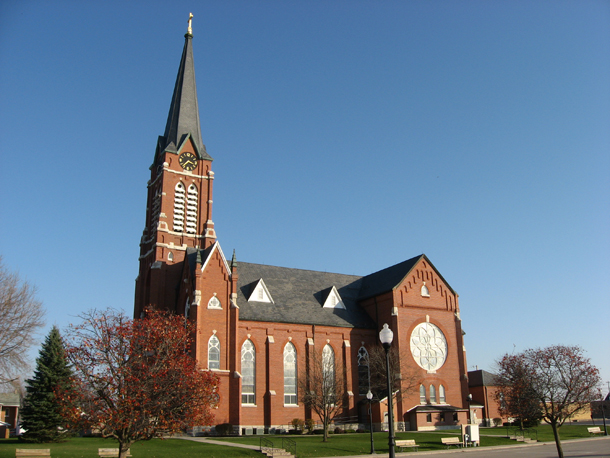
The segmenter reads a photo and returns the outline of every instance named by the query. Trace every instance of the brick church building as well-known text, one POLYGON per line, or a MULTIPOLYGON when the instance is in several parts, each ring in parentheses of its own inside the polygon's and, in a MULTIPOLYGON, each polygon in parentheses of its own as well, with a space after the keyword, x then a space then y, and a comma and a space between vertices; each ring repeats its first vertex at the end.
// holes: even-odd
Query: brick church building
MULTIPOLYGON (((194 355, 202 369, 213 371, 220 377, 221 402, 215 412, 215 424, 230 423, 239 434, 259 434, 287 427, 294 418, 320 420, 301 401, 297 380, 315 353, 344 372, 348 404, 339 416, 352 424, 369 425, 366 378, 358 375, 367 372, 367 353, 379 344, 379 331, 386 322, 395 335, 392 345, 417 378, 415 388, 396 397, 394 408, 394 419, 397 431, 454 428, 468 420, 468 384, 466 360, 457 294, 427 257, 423 254, 365 276, 348 275, 287 268, 237 261, 234 253, 228 259, 219 243, 212 218, 214 171, 201 134, 194 68, 191 29, 189 24, 164 133, 159 137, 150 170, 145 226, 140 244, 139 273, 136 282, 134 316, 139 317, 146 308, 165 309, 183 315, 197 325, 194 355)), ((387 407, 387 397, 372 404, 375 429, 383 428, 387 407)))

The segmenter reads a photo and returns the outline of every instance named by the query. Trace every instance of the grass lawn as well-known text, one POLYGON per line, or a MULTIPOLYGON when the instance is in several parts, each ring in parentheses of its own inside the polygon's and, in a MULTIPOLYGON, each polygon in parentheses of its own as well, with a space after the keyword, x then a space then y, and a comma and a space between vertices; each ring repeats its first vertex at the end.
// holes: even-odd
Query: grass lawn
MULTIPOLYGON (((370 434, 364 433, 362 434, 348 434, 330 435, 328 442, 324 443, 321 435, 287 436, 297 442, 297 454, 299 458, 311 458, 323 456, 341 456, 370 454, 370 434)), ((441 437, 451 437, 459 434, 458 429, 444 432, 401 432, 396 434, 396 439, 414 439, 419 446, 419 451, 430 450, 445 450, 446 448, 441 442, 441 437)), ((374 445, 376 453, 387 454, 389 450, 387 432, 374 433, 374 445)), ((482 438, 482 446, 503 445, 517 445, 517 443, 505 437, 494 436, 482 438)), ((260 437, 249 436, 236 438, 219 438, 219 440, 235 442, 253 445, 259 445, 260 437)), ((275 447, 281 447, 282 436, 275 436, 269 435, 264 437, 273 442, 275 447)))
MULTIPOLYGON (((262 457, 259 452, 252 450, 176 439, 137 442, 130 450, 134 458, 142 457, 151 458, 198 457, 205 458, 262 457)), ((281 447, 283 437, 297 441, 297 454, 299 458, 308 458, 370 454, 370 434, 364 433, 331 435, 328 442, 324 443, 321 435, 289 436, 279 436, 267 435, 262 437, 272 441, 276 447, 281 447)), ((74 438, 63 443, 53 444, 24 444, 15 439, 0 440, 0 458, 15 458, 15 448, 50 448, 52 458, 97 458, 97 448, 118 447, 115 441, 97 438, 74 438)), ((419 450, 445 450, 440 438, 459 435, 459 429, 446 431, 414 432, 398 432, 395 439, 413 439, 420 446, 419 450)), ((510 445, 518 445, 516 441, 506 438, 506 428, 481 428, 481 446, 510 445)), ((586 425, 564 425, 560 430, 560 437, 564 440, 590 437, 586 425)), ((380 454, 388 454, 388 436, 386 432, 374 433, 375 451, 380 454)), ((243 436, 234 438, 213 438, 218 440, 259 446, 261 436, 243 436)), ((539 441, 554 441, 551 426, 543 425, 537 428, 539 441)))
MULTIPOLYGON (((562 440, 579 439, 591 437, 591 436, 588 432, 587 428, 593 425, 582 425, 566 424, 559 428, 559 435, 562 440)), ((538 441, 545 442, 554 442, 554 436, 550 425, 545 424, 534 428, 537 432, 538 441)), ((497 428, 486 428, 480 430, 481 434, 485 435, 506 436, 507 432, 507 427, 499 427, 497 428)), ((511 427, 511 431, 515 428, 511 427)))
MULTIPOLYGON (((156 439, 149 441, 137 442, 131 448, 132 458, 150 458, 201 457, 210 458, 253 457, 262 458, 260 452, 246 449, 201 443, 177 439, 166 440, 156 439)), ((40 444, 24 444, 15 439, 0 439, 0 458, 14 458, 16 448, 43 448, 50 449, 52 458, 94 458, 98 456, 98 448, 112 448, 119 447, 115 440, 96 438, 74 438, 62 443, 40 444)))

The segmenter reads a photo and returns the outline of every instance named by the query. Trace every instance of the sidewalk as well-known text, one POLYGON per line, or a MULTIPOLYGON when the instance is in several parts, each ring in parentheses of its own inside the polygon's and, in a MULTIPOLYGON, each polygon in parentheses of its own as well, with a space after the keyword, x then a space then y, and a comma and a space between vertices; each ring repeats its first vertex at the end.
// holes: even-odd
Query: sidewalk
MULTIPOLYGON (((506 452, 506 457, 528 457, 532 455, 532 448, 537 447, 546 447, 549 452, 549 456, 557 456, 555 442, 535 442, 537 443, 482 447, 454 448, 447 450, 438 450, 415 452, 410 451, 404 452, 396 452, 396 456, 403 457, 417 455, 436 456, 440 457, 448 454, 461 453, 467 456, 475 456, 479 457, 481 453, 486 453, 497 452, 493 454, 499 458, 505 455, 501 452, 506 452)), ((599 443, 600 447, 594 447, 606 452, 601 454, 593 455, 598 457, 605 456, 610 457, 610 436, 596 437, 562 441, 562 446, 566 457, 573 456, 582 456, 578 450, 573 450, 579 455, 572 455, 571 449, 576 448, 580 449, 583 448, 588 449, 587 443, 602 441, 607 441, 607 444, 599 443)), ((216 440, 206 437, 175 436, 171 438, 212 444, 256 450, 261 448, 257 445, 249 445, 216 440)), ((371 454, 355 455, 349 456, 349 458, 371 458, 371 454)), ((375 454, 374 457, 380 457, 385 456, 388 454, 375 454)), ((319 457, 322 458, 338 458, 336 457, 319 457)))

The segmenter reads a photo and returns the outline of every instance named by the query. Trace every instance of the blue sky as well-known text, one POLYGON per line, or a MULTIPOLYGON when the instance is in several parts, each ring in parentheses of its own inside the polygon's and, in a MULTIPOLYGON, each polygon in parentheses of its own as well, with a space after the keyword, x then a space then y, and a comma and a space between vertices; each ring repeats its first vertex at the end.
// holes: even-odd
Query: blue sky
POLYGON ((194 52, 203 140, 215 161, 214 222, 225 254, 236 250, 238 260, 291 267, 364 275, 425 252, 459 296, 469 366, 490 370, 504 352, 554 344, 581 345, 602 372, 604 382, 610 381, 608 345, 610 254, 610 3, 603 1, 166 1, 99 2, 6 0, 0 3, 0 193, 0 251, 6 265, 36 285, 48 312, 48 324, 64 327, 87 309, 111 306, 132 312, 140 239, 144 225, 147 183, 157 137, 163 133, 189 15, 193 11, 194 52))

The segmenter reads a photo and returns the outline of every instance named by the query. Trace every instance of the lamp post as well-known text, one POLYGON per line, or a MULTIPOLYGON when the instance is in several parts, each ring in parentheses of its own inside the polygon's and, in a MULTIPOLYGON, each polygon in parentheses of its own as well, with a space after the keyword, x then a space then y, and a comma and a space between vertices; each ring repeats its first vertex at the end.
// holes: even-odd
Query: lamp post
POLYGON ((471 406, 472 398, 473 400, 472 394, 468 394, 467 398, 468 406, 468 424, 470 424, 472 423, 471 418, 472 414, 471 413, 471 406))
POLYGON ((369 402, 369 407, 370 429, 370 433, 371 449, 370 453, 373 454, 375 453, 374 446, 373 428, 372 409, 372 403, 373 395, 369 388, 366 397, 369 402))
POLYGON ((393 413, 392 390, 392 383, 390 373, 390 361, 389 352, 393 338, 393 333, 386 322, 379 334, 381 342, 386 354, 386 369, 388 397, 388 409, 389 431, 389 437, 388 441, 389 447, 389 458, 395 458, 395 443, 394 434, 393 413))
POLYGON ((608 436, 607 427, 606 429, 605 406, 605 401, 602 397, 601 406, 602 412, 602 416, 604 428, 604 435, 607 436, 608 436))

